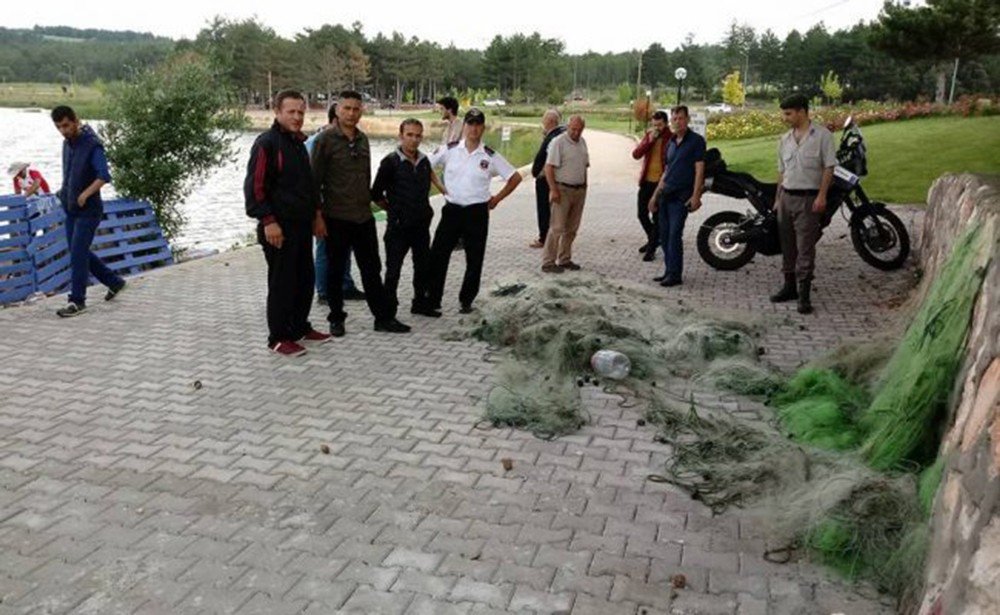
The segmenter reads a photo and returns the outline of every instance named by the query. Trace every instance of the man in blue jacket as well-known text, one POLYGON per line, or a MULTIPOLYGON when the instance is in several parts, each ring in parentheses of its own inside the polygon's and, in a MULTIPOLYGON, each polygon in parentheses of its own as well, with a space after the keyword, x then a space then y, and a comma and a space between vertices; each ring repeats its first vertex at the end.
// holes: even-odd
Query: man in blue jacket
POLYGON ((111 180, 103 144, 89 125, 83 125, 72 108, 58 105, 51 113, 52 120, 64 139, 62 154, 63 184, 58 194, 66 213, 65 226, 71 266, 71 283, 68 305, 56 311, 59 317, 74 317, 86 310, 86 292, 89 274, 93 274, 96 279, 109 288, 104 300, 111 300, 125 287, 126 282, 107 267, 90 249, 94 236, 103 216, 103 204, 99 190, 111 180))

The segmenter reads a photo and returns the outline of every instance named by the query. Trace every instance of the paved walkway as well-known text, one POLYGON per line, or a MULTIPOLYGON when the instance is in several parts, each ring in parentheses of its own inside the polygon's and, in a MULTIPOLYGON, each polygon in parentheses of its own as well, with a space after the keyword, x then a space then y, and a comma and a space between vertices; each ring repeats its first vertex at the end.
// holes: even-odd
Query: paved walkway
MULTIPOLYGON (((811 564, 770 565, 760 558, 767 539, 752 519, 732 513, 716 517, 678 490, 644 481, 645 474, 659 469, 667 451, 634 414, 598 391, 584 390, 596 423, 573 436, 547 443, 520 432, 474 428, 493 372, 481 344, 440 340, 458 319, 454 266, 443 320, 405 318, 416 327, 410 336, 375 334, 362 306, 353 303, 346 337, 295 360, 280 359, 264 350, 264 264, 259 249, 251 248, 149 274, 111 305, 94 300, 89 314, 64 322, 52 314, 62 297, 0 312, 5 344, 0 387, 0 613, 410 613, 741 613, 877 613, 886 609, 811 564), (672 592, 669 578, 684 573, 687 587, 672 592), (501 458, 513 459, 513 470, 504 472, 501 458)), ((868 337, 886 328, 887 306, 906 291, 908 273, 880 274, 859 261, 840 221, 821 243, 815 316, 805 317, 765 299, 778 280, 776 258, 761 258, 736 274, 710 271, 689 246, 685 286, 663 291, 664 300, 739 310, 771 322, 767 357, 788 368, 845 339, 868 337)), ((659 268, 639 260, 630 143, 621 137, 588 133, 595 173, 575 259, 591 272, 645 283, 659 268)), ((540 254, 526 247, 534 231, 533 193, 527 184, 494 214, 485 277, 516 271, 537 276, 540 254)), ((699 221, 724 203, 713 197, 687 225, 690 241, 699 221)))

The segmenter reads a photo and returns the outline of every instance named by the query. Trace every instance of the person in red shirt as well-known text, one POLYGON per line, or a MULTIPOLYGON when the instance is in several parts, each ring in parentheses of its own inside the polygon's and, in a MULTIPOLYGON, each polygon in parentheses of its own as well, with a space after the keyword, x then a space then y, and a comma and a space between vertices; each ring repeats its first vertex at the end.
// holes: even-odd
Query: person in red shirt
POLYGON ((672 135, 669 125, 669 116, 664 110, 657 110, 652 116, 650 127, 632 153, 633 159, 642 160, 642 168, 639 178, 639 189, 637 197, 637 213, 639 221, 647 237, 646 243, 638 249, 644 255, 643 260, 648 262, 654 260, 659 240, 658 217, 649 213, 648 204, 664 171, 667 147, 672 135))
POLYGON ((19 195, 23 193, 26 196, 33 196, 39 193, 44 194, 49 194, 51 193, 48 183, 39 171, 30 168, 30 163, 20 162, 15 162, 8 168, 8 172, 13 178, 14 192, 19 195))

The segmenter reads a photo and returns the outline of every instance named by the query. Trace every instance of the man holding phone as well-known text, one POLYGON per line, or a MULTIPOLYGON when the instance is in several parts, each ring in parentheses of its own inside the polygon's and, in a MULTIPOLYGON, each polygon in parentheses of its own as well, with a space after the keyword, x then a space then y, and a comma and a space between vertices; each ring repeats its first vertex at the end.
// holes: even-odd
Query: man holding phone
POLYGON ((704 161, 706 142, 702 136, 689 129, 689 112, 687 106, 679 105, 671 110, 673 133, 668 145, 664 173, 649 204, 649 212, 658 214, 660 237, 664 252, 665 272, 653 279, 666 288, 682 284, 683 255, 683 231, 688 213, 698 210, 701 206, 701 197, 704 186, 704 161))

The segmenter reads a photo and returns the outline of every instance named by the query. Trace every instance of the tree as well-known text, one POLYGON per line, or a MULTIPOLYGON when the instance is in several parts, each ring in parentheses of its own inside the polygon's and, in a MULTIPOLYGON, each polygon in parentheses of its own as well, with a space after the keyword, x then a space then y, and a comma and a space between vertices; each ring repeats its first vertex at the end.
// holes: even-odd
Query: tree
POLYGON ((752 26, 746 25, 738 25, 735 20, 730 24, 730 29, 723 43, 725 66, 726 70, 744 69, 743 75, 745 80, 749 81, 750 56, 758 49, 757 36, 752 26))
POLYGON ((839 102, 843 94, 843 89, 840 83, 839 77, 831 70, 826 74, 821 76, 820 81, 820 89, 830 102, 835 104, 839 102))
POLYGON ((727 75, 724 80, 722 89, 724 102, 731 105, 738 106, 742 106, 745 102, 745 92, 740 80, 740 71, 737 70, 727 75))
POLYGON ((885 3, 876 25, 872 32, 871 42, 875 47, 901 59, 912 61, 926 61, 932 64, 936 82, 935 102, 944 102, 949 71, 956 72, 960 62, 1000 51, 1000 4, 995 0, 927 0, 926 5, 912 8, 889 2, 885 3))
POLYGON ((757 82, 767 85, 780 86, 783 78, 782 70, 783 54, 783 48, 781 40, 776 36, 772 30, 768 29, 760 37, 758 48, 758 70, 759 76, 757 82))
POLYGON ((243 111, 227 88, 220 86, 220 75, 206 59, 194 53, 176 57, 154 69, 139 72, 110 91, 107 122, 102 130, 115 189, 126 198, 150 201, 167 241, 176 237, 186 221, 179 207, 199 179, 203 179, 213 168, 231 159, 231 143, 246 123, 243 111))

